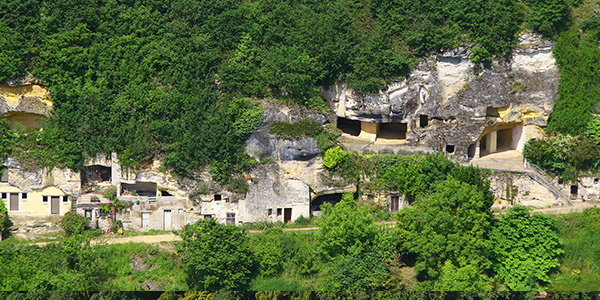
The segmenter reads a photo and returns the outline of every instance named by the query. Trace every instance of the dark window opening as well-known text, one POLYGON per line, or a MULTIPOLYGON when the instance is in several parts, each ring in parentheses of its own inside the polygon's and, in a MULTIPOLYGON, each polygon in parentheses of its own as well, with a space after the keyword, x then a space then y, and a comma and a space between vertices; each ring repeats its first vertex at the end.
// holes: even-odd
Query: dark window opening
POLYGON ((161 196, 165 197, 172 196, 172 194, 171 194, 167 191, 161 191, 161 196))
POLYGON ((48 203, 48 198, 49 200, 48 196, 42 196, 42 202, 44 203, 48 203))
POLYGON ((455 150, 455 146, 453 145, 446 145, 446 152, 449 154, 453 154, 455 150))
POLYGON ((281 216, 282 214, 282 208, 277 208, 277 216, 281 216))
POLYGON ((235 213, 227 213, 226 216, 226 224, 235 224, 235 213))
POLYGON ((87 209, 89 210, 85 210, 85 217, 90 220, 92 220, 92 210, 87 209))
POLYGON ((498 108, 490 107, 489 106, 486 110, 486 116, 489 117, 499 117, 499 115, 498 108))
POLYGON ((595 178, 594 181, 595 184, 598 184, 600 180, 600 178, 595 178))
POLYGON ((68 196, 62 196, 62 201, 63 203, 67 203, 69 198, 68 196))
POLYGON ((376 138, 389 139, 400 139, 402 140, 406 139, 406 135, 408 127, 406 123, 402 123, 396 122, 398 123, 383 123, 379 124, 379 130, 376 138))
POLYGON ((26 193, 22 193, 21 197, 23 201, 24 200, 27 200, 28 198, 28 194, 26 193))
POLYGON ((469 144, 468 151, 468 156, 469 158, 473 158, 475 156, 476 144, 471 144, 470 146, 469 144))
POLYGON ((359 136, 361 131, 361 122, 359 121, 338 117, 337 120, 337 128, 341 130, 342 132, 355 136, 359 136))
POLYGON ((3 199, 7 199, 7 193, 1 193, 1 198, 3 199))
POLYGON ((267 211, 267 215, 270 216, 272 215, 273 211, 272 207, 271 209, 270 207, 267 211))
POLYGON ((1 173, 2 171, 2 175, 1 177, 0 182, 8 182, 9 180, 9 172, 7 168, 4 168, 0 169, 1 173))
POLYGON ((576 185, 571 185, 570 189, 571 197, 572 199, 576 199, 578 195, 578 186, 576 185))
POLYGON ((214 196, 214 200, 217 201, 221 201, 222 199, 222 195, 218 194, 215 194, 214 196))
POLYGON ((83 184, 90 183, 96 183, 110 181, 111 179, 111 167, 107 167, 99 165, 89 166, 84 168, 81 172, 81 181, 83 184))
POLYGON ((419 127, 423 128, 428 126, 428 116, 426 115, 420 115, 419 118, 419 127))

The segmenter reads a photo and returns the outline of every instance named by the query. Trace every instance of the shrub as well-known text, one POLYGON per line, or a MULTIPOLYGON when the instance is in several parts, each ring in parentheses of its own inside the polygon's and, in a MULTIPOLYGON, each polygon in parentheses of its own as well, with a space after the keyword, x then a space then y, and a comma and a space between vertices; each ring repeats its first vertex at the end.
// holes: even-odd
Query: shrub
POLYGON ((343 163, 343 161, 347 158, 348 154, 344 151, 338 146, 339 147, 332 148, 327 150, 323 159, 323 163, 327 169, 332 169, 339 165, 343 163))
POLYGON ((63 217, 60 224, 64 231, 67 236, 70 236, 76 234, 81 234, 86 228, 89 224, 89 220, 85 217, 80 215, 73 211, 68 211, 63 217))
POLYGON ((8 212, 6 207, 3 201, 0 201, 0 240, 2 240, 2 237, 7 233, 9 228, 11 225, 11 223, 8 216, 8 212))

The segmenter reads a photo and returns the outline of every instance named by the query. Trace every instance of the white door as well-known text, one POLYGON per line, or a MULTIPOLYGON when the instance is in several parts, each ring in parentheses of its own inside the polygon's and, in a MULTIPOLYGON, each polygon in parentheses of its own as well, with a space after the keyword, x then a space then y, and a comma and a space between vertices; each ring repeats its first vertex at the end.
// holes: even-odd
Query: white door
POLYGON ((149 228, 149 212, 142 212, 142 228, 149 228))
POLYGON ((171 219, 171 210, 164 210, 164 230, 172 230, 171 225, 172 224, 171 219))

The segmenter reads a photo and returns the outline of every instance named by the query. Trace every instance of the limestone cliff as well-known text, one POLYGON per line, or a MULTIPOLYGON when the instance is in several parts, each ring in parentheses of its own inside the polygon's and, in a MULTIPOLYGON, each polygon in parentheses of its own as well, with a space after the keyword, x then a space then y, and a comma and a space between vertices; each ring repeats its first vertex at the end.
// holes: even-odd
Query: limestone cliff
POLYGON ((489 66, 473 63, 470 58, 471 52, 465 47, 444 51, 425 60, 403 80, 391 83, 376 94, 363 93, 351 90, 342 81, 321 94, 338 117, 338 122, 346 122, 350 135, 352 122, 360 121, 355 135, 369 143, 380 139, 396 139, 410 145, 434 147, 452 154, 458 159, 464 161, 481 151, 495 152, 496 147, 506 146, 519 151, 527 139, 541 135, 539 128, 545 126, 557 96, 559 75, 552 52, 553 43, 531 34, 521 34, 519 43, 509 56, 494 59, 489 66), (486 149, 485 134, 492 133, 502 135, 501 130, 511 129, 510 138, 499 136, 496 145, 496 141, 486 149), (403 131, 402 135, 395 135, 395 131, 403 131), (395 123, 402 125, 394 127, 390 125, 395 123))
POLYGON ((48 117, 53 105, 48 92, 37 80, 30 76, 26 76, 5 82, 6 83, 0 86, 0 116, 7 118, 13 127, 18 123, 25 127, 38 129, 42 127, 41 123, 43 119, 48 117))

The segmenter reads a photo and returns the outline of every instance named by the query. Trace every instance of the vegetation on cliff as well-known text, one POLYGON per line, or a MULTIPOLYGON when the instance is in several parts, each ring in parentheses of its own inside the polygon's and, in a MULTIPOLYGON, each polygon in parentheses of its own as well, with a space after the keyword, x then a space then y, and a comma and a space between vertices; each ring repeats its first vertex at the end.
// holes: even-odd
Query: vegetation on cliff
POLYGON ((450 2, 357 0, 349 1, 211 1, 99 0, 83 3, 70 0, 9 0, 0 2, 0 81, 29 73, 41 80, 52 95, 54 111, 43 132, 19 136, 13 155, 21 155, 24 160, 46 166, 62 165, 74 168, 81 166, 85 156, 116 149, 123 164, 135 164, 157 156, 163 157, 166 165, 181 174, 188 175, 208 165, 215 179, 226 183, 232 173, 242 171, 249 162, 243 151, 243 140, 263 120, 260 106, 240 97, 274 97, 309 106, 323 106, 317 92, 340 79, 345 79, 352 88, 373 92, 391 80, 405 76, 421 57, 429 53, 465 44, 479 44, 474 50, 477 61, 488 61, 491 55, 509 51, 523 25, 549 36, 554 36, 566 22, 566 5, 565 0, 540 0, 523 2, 514 0, 474 1, 463 0, 450 2))

